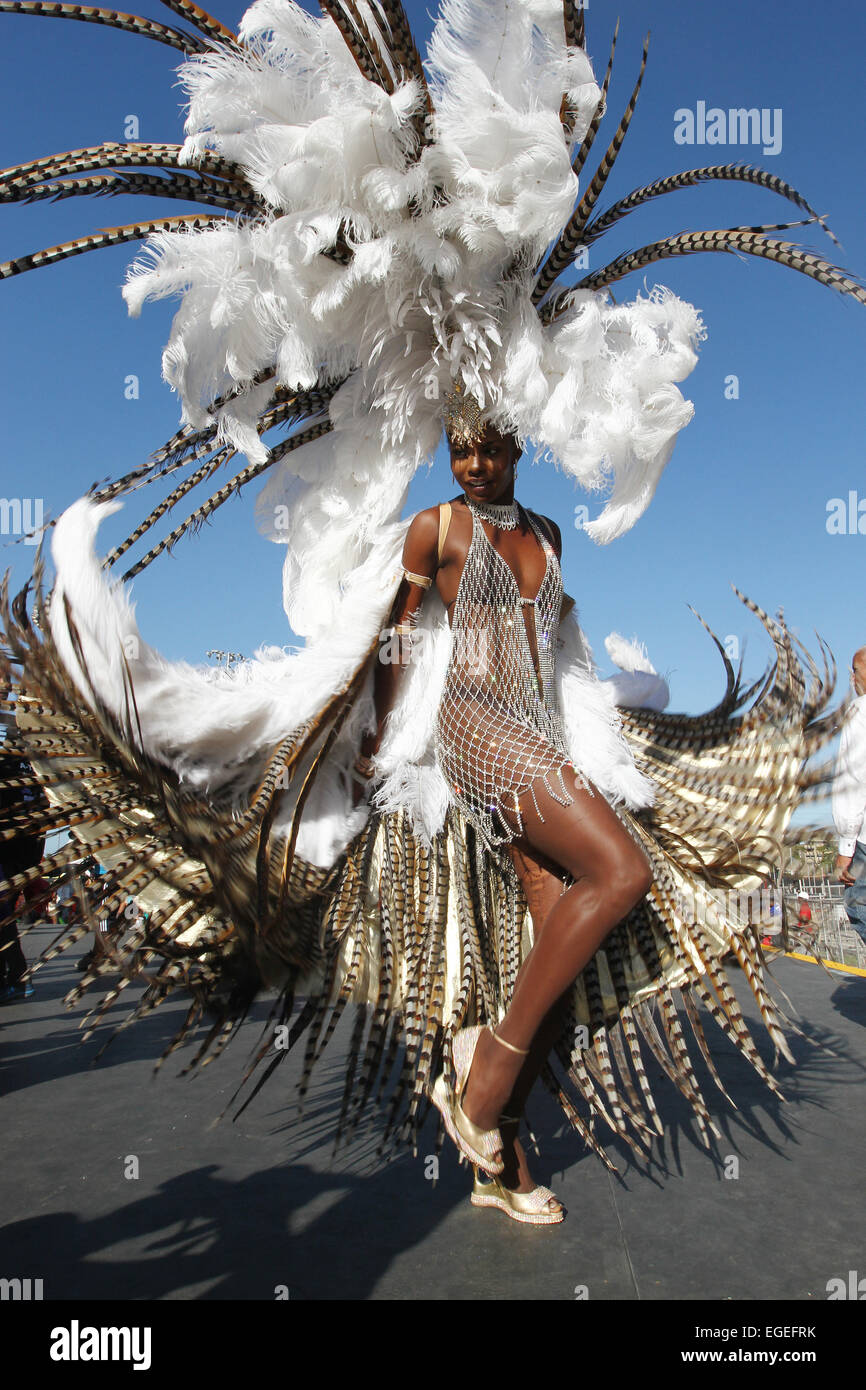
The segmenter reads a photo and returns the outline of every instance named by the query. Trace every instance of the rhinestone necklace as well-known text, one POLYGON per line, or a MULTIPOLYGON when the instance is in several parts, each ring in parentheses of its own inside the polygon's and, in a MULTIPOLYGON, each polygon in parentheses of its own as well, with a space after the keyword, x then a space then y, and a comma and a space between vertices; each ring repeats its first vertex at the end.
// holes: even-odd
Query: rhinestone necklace
POLYGON ((480 502, 467 497, 466 502, 471 512, 480 520, 487 521, 497 528, 507 530, 515 529, 518 523, 519 515, 516 501, 506 504, 491 504, 480 502))

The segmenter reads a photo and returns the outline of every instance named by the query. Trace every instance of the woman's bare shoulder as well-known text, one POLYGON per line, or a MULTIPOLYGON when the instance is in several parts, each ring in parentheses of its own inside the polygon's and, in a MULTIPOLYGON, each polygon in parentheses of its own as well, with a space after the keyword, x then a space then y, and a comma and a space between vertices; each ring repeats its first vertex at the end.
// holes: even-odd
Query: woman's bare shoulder
POLYGON ((438 537, 440 510, 438 504, 424 509, 415 514, 411 520, 406 536, 407 543, 424 545, 431 541, 435 542, 438 537))
POLYGON ((435 569, 437 560, 439 525, 439 506, 432 506, 424 509, 415 514, 410 523, 404 540, 403 561, 407 568, 419 573, 432 574, 435 569))
POLYGON ((552 537, 553 542, 557 555, 561 557, 562 551, 562 536, 560 528, 554 520, 539 513, 535 512, 533 514, 540 523, 547 529, 548 535, 552 537))
POLYGON ((455 499, 420 510, 412 519, 407 534, 407 539, 411 537, 422 540, 432 535, 438 539, 438 535, 443 508, 453 507, 455 499))
POLYGON ((429 530, 432 525, 438 526, 440 509, 440 505, 436 504, 419 511, 412 518, 410 524, 409 531, 420 531, 429 530))

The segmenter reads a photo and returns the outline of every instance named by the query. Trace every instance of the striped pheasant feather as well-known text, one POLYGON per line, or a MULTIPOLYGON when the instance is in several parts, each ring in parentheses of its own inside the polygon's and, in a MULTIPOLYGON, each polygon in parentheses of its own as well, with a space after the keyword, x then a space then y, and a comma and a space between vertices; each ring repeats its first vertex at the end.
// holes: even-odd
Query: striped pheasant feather
MULTIPOLYGON (((2 593, 4 663, 0 675, 14 697, 21 751, 41 774, 48 761, 52 827, 66 814, 80 842, 109 853, 109 901, 120 906, 129 894, 151 909, 126 927, 110 966, 121 974, 86 1017, 88 1036, 147 967, 152 978, 124 1026, 142 1017, 169 993, 194 988, 189 1012, 165 1056, 195 1034, 191 1069, 224 1051, 263 980, 280 981, 272 1016, 246 1077, 247 1103, 274 1074, 286 1051, 273 1046, 273 1019, 291 1021, 291 1043, 306 1041, 299 1103, 347 1007, 357 1007, 355 1033, 335 1143, 345 1142, 368 1112, 384 1107, 383 1143, 399 1140, 417 1148, 433 1077, 449 1059, 453 1033, 473 1021, 495 1021, 507 1007, 523 945, 528 906, 512 873, 479 856, 477 836, 453 808, 432 850, 417 840, 404 813, 374 814, 331 871, 318 870, 295 856, 289 865, 287 892, 279 892, 284 852, 258 857, 278 788, 275 769, 304 767, 299 751, 326 737, 355 689, 352 680, 315 721, 276 749, 244 815, 226 818, 181 790, 172 775, 142 754, 134 732, 134 708, 122 720, 74 695, 50 637, 37 635, 20 601, 13 611, 2 593), (321 984, 291 1016, 298 978, 313 963, 321 984), (376 917, 378 954, 369 959, 369 911, 376 917), (456 957, 445 943, 456 928, 456 957), (139 816, 152 808, 146 833, 139 816)), ((668 800, 637 816, 619 812, 650 854, 655 875, 652 893, 615 931, 575 985, 573 1005, 554 1053, 547 1082, 573 1129, 609 1165, 595 1128, 600 1124, 646 1157, 650 1135, 660 1131, 664 1105, 646 1066, 648 1057, 688 1102, 706 1144, 719 1129, 697 1079, 683 1021, 722 1095, 705 1022, 715 1023, 775 1091, 780 1087, 759 1053, 726 976, 723 959, 732 952, 778 1052, 787 1057, 787 1019, 771 998, 757 944, 741 923, 684 912, 690 889, 747 886, 766 865, 731 854, 723 820, 696 813, 700 852, 682 835, 675 788, 679 770, 692 786, 689 725, 701 719, 631 711, 628 732, 639 759, 648 747, 668 763, 668 800), (580 1025, 589 1033, 589 1049, 573 1046, 580 1025), (673 997, 682 991, 682 1017, 673 997)), ((788 804, 796 798, 798 779, 788 771, 802 753, 804 705, 813 717, 824 709, 830 692, 798 658, 783 623, 766 620, 776 647, 788 655, 757 689, 755 706, 743 716, 737 682, 729 694, 727 722, 715 711, 709 719, 717 780, 723 789, 744 740, 754 768, 767 767, 746 807, 745 841, 774 840, 781 770, 788 804)), ((70 992, 69 1003, 78 1003, 107 971, 97 966, 70 992)), ((52 956, 74 944, 81 929, 63 931, 49 949, 52 956)), ((19 808, 0 825, 0 833, 19 830, 26 819, 19 808)), ((53 857, 57 868, 81 852, 77 847, 53 857)), ((713 775, 704 769, 703 794, 710 795, 713 775)), ((39 808, 33 827, 49 823, 39 808)))

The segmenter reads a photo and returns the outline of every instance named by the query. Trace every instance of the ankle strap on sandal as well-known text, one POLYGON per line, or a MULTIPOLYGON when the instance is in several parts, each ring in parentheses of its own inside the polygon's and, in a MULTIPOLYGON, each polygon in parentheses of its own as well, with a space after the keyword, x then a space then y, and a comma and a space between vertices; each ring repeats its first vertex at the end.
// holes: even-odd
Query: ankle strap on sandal
POLYGON ((522 1055, 528 1055, 530 1049, 521 1049, 511 1044, 499 1036, 491 1026, 490 1031, 495 1040, 508 1049, 517 1054, 522 1055))

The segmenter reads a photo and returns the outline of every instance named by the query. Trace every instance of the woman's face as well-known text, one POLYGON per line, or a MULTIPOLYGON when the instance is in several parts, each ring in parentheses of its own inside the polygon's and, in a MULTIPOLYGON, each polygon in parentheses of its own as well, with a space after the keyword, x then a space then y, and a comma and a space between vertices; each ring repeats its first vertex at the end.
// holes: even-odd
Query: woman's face
POLYGON ((488 425, 482 440, 477 445, 449 443, 452 470, 456 481, 470 500, 508 503, 513 500, 514 466, 520 456, 520 451, 513 436, 504 436, 488 425))

